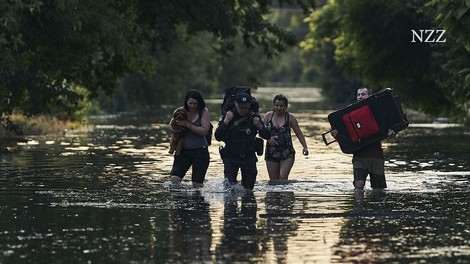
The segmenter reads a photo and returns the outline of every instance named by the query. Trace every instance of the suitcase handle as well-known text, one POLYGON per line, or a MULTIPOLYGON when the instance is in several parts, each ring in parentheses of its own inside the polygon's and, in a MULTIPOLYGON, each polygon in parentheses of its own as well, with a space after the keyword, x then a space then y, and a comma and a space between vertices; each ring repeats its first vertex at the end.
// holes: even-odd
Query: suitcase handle
POLYGON ((322 133, 322 137, 323 141, 325 144, 327 146, 337 141, 335 138, 333 141, 328 142, 325 135, 331 132, 334 129, 330 129, 329 131, 322 133))

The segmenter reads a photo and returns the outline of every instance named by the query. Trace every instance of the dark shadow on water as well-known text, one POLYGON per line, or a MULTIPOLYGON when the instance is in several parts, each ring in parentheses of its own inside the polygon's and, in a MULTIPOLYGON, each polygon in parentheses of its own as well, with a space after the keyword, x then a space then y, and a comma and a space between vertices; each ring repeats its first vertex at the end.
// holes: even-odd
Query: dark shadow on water
POLYGON ((167 262, 178 262, 183 259, 189 262, 196 263, 210 262, 212 258, 210 249, 212 240, 212 231, 209 213, 209 205, 204 199, 199 192, 194 192, 190 193, 184 192, 175 192, 171 194, 173 198, 172 207, 170 210, 168 231, 171 233, 169 242, 165 250, 161 248, 156 248, 155 256, 168 255, 167 262))
MULTIPOLYGON (((275 259, 278 263, 284 263, 287 261, 288 247, 288 241, 289 237, 294 236, 298 226, 294 217, 285 217, 269 218, 266 224, 266 235, 272 242, 275 259)), ((264 199, 267 215, 291 215, 294 210, 295 195, 294 192, 267 192, 264 199)), ((259 217, 263 218, 261 213, 259 217)))
MULTIPOLYGON (((365 218, 376 219, 409 218, 432 217, 438 217, 443 216, 443 212, 431 212, 409 211, 387 210, 386 201, 387 191, 375 190, 371 191, 367 200, 364 199, 364 191, 356 191, 354 193, 354 203, 353 210, 349 212, 337 213, 297 213, 281 211, 283 210, 271 212, 268 209, 266 214, 258 215, 262 218, 272 219, 277 218, 283 219, 288 218, 365 218)), ((282 197, 289 193, 278 193, 278 195, 282 197)), ((290 201, 287 199, 281 199, 283 200, 290 201)), ((265 200, 268 200, 267 196, 265 200)), ((293 199, 293 192, 292 197, 293 199)))
POLYGON ((261 236, 258 235, 257 224, 257 202, 253 193, 251 192, 247 192, 241 195, 238 193, 229 193, 224 196, 223 230, 220 244, 216 247, 215 252, 217 260, 216 262, 231 263, 236 262, 249 262, 258 259, 261 254, 260 246, 261 242, 261 236))
MULTIPOLYGON (((468 248, 463 241, 468 237, 463 233, 468 221, 469 214, 466 209, 462 209, 461 205, 469 206, 469 199, 447 193, 421 193, 355 192, 353 199, 354 208, 345 215, 337 215, 348 219, 341 229, 340 240, 335 246, 335 255, 342 257, 340 263, 345 262, 388 263, 398 258, 393 256, 401 256, 399 263, 414 263, 426 259, 426 263, 449 263, 463 259, 455 256, 468 254, 468 248), (457 207, 452 205, 456 197, 461 201, 457 207), (387 255, 376 254, 376 252, 388 252, 387 255), (409 252, 408 256, 403 256, 403 252, 409 252), (432 254, 428 249, 433 247, 432 254), (453 235, 449 238, 449 232, 453 235)), ((336 217, 336 215, 329 215, 325 217, 336 217)))
MULTIPOLYGON (((374 193, 369 187, 363 192, 354 192, 351 183, 351 157, 341 153, 337 145, 324 146, 319 135, 327 129, 326 116, 330 111, 313 101, 292 100, 292 110, 296 115, 311 148, 309 158, 297 156, 289 181, 269 181, 261 157, 258 165, 259 175, 254 193, 225 193, 219 189, 223 167, 217 156, 217 142, 211 148, 211 165, 207 180, 208 187, 214 183, 216 187, 199 190, 184 187, 181 192, 171 191, 164 187, 173 159, 168 153, 168 125, 171 108, 140 115, 125 114, 112 118, 97 119, 93 130, 85 134, 46 138, 37 137, 34 143, 19 146, 14 152, 0 155, 0 253, 0 263, 233 263, 467 263, 470 255, 470 209, 470 133, 468 128, 426 125, 410 127, 399 134, 397 139, 385 142, 388 190, 374 193)), ((216 123, 218 108, 214 108, 212 119, 216 123)), ((268 98, 262 111, 270 109, 268 98)), ((274 94, 269 91, 264 94, 269 98, 274 94)), ((190 184, 190 177, 186 177, 184 184, 190 184)))

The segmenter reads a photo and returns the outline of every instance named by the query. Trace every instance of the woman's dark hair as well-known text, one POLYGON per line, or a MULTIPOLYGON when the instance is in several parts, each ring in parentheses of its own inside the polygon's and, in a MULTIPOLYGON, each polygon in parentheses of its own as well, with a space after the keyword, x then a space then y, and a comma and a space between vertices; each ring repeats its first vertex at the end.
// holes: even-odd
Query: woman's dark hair
POLYGON ((198 111, 201 115, 206 106, 206 104, 200 92, 196 90, 191 90, 187 92, 184 99, 184 109, 189 112, 189 108, 187 104, 188 99, 192 98, 198 101, 198 111))
POLYGON ((284 101, 286 105, 287 108, 288 104, 288 100, 287 97, 283 96, 285 95, 279 94, 275 96, 273 100, 273 105, 274 105, 276 101, 284 101))

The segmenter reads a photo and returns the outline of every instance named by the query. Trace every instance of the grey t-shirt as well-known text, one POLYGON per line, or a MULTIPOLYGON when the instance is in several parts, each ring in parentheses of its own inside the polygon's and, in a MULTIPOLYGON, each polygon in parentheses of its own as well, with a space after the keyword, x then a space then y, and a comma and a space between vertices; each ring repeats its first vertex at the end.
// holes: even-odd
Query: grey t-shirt
MULTIPOLYGON (((187 149, 194 149, 204 147, 208 147, 208 143, 205 136, 197 134, 188 129, 185 133, 184 136, 184 148, 187 149)), ((201 125, 201 118, 199 115, 198 118, 191 124, 194 126, 200 127, 201 125)))

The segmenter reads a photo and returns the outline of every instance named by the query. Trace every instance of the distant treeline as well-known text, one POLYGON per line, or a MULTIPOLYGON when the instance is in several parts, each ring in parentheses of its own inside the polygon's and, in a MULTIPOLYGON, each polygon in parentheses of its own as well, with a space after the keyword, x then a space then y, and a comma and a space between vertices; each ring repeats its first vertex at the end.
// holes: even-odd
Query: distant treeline
POLYGON ((0 3, 0 109, 2 126, 11 126, 10 118, 11 114, 32 115, 51 115, 62 120, 76 120, 92 114, 155 108, 170 104, 181 104, 184 93, 190 89, 198 89, 207 97, 221 93, 225 87, 233 85, 266 86, 270 84, 300 84, 322 88, 324 97, 332 103, 343 104, 355 100, 354 91, 360 86, 367 86, 375 91, 387 87, 394 88, 408 107, 437 116, 444 115, 463 121, 469 118, 470 81, 470 2, 449 0, 331 1, 280 0, 228 1, 213 0, 197 1, 110 1, 51 1, 32 0, 0 3), (412 41, 412 30, 441 30, 446 42, 412 41))

